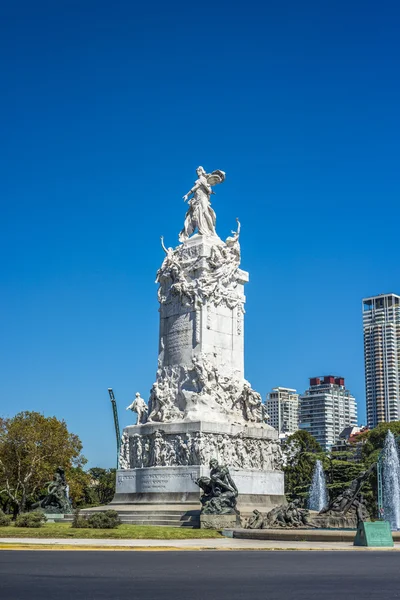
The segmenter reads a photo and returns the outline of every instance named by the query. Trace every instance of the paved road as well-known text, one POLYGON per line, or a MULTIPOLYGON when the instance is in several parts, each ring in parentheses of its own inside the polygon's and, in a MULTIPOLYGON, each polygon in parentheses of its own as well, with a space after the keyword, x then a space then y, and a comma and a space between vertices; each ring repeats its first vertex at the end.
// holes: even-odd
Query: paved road
POLYGON ((230 552, 222 551, 180 552, 32 551, 0 551, 0 598, 6 600, 110 600, 289 600, 336 600, 340 598, 360 597, 364 600, 388 598, 400 598, 399 554, 387 552, 355 553, 343 552, 230 552))

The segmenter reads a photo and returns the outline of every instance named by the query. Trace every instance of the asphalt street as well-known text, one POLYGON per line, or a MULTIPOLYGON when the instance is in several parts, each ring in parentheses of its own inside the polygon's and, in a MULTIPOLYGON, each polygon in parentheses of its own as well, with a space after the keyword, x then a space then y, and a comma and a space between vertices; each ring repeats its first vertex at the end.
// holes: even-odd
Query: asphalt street
POLYGON ((186 551, 147 552, 119 551, 4 551, 0 552, 0 600, 71 600, 127 599, 132 600, 243 600, 332 599, 358 597, 364 599, 400 598, 400 554, 387 552, 330 552, 186 551))

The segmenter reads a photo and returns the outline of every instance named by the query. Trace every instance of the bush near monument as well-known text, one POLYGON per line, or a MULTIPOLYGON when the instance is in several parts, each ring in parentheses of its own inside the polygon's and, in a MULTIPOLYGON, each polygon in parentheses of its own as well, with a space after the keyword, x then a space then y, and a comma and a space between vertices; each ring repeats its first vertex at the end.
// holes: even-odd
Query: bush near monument
POLYGON ((47 519, 44 513, 40 511, 34 511, 26 513, 22 513, 18 515, 15 521, 15 527, 40 528, 46 523, 47 519))
POLYGON ((0 512, 0 527, 4 527, 10 525, 11 523, 11 517, 10 515, 6 515, 1 509, 0 512))
POLYGON ((116 529, 121 523, 121 522, 116 511, 112 510, 103 511, 94 513, 88 516, 80 516, 79 510, 75 510, 74 516, 71 527, 74 528, 82 528, 105 529, 116 529))

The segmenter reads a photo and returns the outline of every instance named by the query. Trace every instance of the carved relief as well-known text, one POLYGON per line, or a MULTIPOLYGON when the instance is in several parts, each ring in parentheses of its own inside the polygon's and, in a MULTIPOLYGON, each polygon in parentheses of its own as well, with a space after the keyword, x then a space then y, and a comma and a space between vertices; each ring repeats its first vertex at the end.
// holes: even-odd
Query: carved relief
POLYGON ((126 469, 130 468, 131 461, 130 448, 130 442, 128 434, 124 432, 121 439, 120 454, 119 452, 118 464, 120 469, 126 469))
POLYGON ((163 430, 158 430, 152 434, 146 435, 133 434, 128 440, 125 436, 121 448, 120 469, 149 467, 172 466, 185 466, 200 465, 207 466, 212 458, 216 458, 219 462, 235 468, 245 469, 272 470, 280 468, 282 463, 282 452, 279 444, 269 440, 248 438, 241 434, 236 436, 196 432, 192 434, 166 434, 163 430))
POLYGON ((158 297, 160 304, 168 304, 178 297, 183 306, 190 306, 197 302, 204 304, 208 301, 217 306, 222 303, 232 309, 243 302, 243 297, 238 291, 238 271, 240 263, 240 246, 239 242, 240 224, 238 220, 238 230, 224 242, 219 241, 211 247, 210 256, 206 258, 205 265, 201 264, 202 259, 199 255, 200 250, 199 246, 188 247, 184 244, 175 248, 166 248, 161 237, 162 246, 166 255, 162 264, 157 273, 156 282, 159 283, 158 297))

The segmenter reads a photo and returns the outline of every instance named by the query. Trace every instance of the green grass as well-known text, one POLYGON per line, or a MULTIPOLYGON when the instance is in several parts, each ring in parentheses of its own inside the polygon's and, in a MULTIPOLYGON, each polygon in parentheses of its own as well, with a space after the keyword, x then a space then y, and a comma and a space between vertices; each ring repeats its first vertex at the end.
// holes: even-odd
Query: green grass
POLYGON ((0 527, 0 538, 45 538, 100 539, 160 539, 164 540, 171 539, 199 539, 216 538, 221 537, 220 532, 213 530, 192 529, 156 526, 130 525, 121 525, 116 529, 72 529, 70 523, 46 523, 42 528, 28 528, 16 527, 13 525, 5 527, 0 527))

